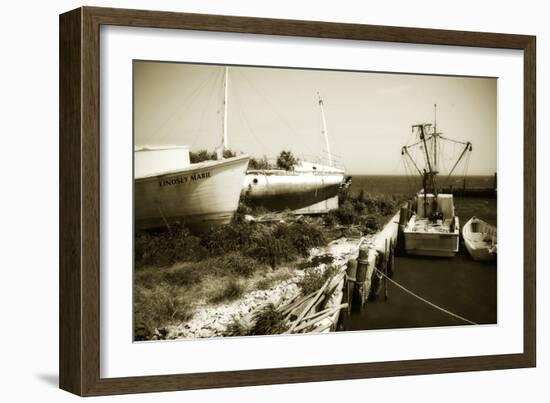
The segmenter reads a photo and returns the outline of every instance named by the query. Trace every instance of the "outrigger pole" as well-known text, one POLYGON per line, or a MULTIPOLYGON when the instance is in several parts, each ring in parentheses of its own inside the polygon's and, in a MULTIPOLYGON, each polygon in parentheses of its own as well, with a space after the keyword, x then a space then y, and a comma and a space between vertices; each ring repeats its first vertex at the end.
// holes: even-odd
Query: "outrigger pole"
POLYGON ((404 146, 403 148, 402 146, 402 155, 407 155, 410 160, 415 168, 422 177, 423 174, 421 170, 416 163, 412 157, 408 150, 408 147, 404 146))
POLYGON ((449 178, 453 172, 458 165, 459 163, 462 159, 467 151, 472 151, 472 146, 471 142, 467 142, 461 154, 453 166, 448 175, 449 178))

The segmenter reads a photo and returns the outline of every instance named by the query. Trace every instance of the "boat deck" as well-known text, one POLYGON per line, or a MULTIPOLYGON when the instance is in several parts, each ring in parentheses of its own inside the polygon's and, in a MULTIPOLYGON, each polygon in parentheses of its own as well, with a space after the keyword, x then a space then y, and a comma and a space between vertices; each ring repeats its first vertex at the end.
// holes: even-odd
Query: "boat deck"
POLYGON ((437 234, 446 233, 452 233, 455 231, 451 231, 451 225, 455 219, 449 219, 441 220, 435 223, 426 218, 422 219, 416 219, 413 223, 409 224, 408 231, 428 233, 439 233, 437 234))

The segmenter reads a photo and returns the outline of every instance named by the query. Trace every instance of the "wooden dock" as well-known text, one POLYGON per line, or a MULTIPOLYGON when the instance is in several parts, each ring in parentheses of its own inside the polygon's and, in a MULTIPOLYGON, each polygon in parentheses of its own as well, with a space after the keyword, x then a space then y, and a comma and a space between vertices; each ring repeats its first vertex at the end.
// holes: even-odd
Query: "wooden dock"
POLYGON ((362 311, 369 299, 374 299, 383 294, 387 298, 387 282, 384 277, 377 274, 377 270, 391 277, 394 267, 393 262, 393 258, 397 244, 400 212, 397 212, 386 224, 382 230, 369 239, 364 239, 359 246, 359 252, 356 259, 349 259, 347 267, 347 275, 348 280, 344 292, 344 302, 348 303, 348 315, 352 310, 357 311, 362 311))

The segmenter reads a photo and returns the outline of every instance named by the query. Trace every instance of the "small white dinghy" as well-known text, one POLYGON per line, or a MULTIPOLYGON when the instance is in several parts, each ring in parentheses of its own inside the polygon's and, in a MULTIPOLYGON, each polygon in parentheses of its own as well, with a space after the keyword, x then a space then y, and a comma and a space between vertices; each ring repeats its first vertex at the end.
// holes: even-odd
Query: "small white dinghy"
POLYGON ((495 260, 497 255, 497 230, 495 226, 491 225, 480 219, 474 216, 465 224, 462 230, 462 233, 465 245, 469 253, 474 260, 483 261, 488 261, 495 260))

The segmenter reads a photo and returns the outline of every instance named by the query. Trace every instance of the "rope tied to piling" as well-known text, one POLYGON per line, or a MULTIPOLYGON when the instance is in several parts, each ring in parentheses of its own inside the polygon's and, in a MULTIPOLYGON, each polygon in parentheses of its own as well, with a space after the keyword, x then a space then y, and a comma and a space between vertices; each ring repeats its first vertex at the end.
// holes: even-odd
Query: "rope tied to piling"
POLYGON ((390 282, 407 293, 438 310, 447 314, 455 318, 463 321, 470 324, 475 325, 479 324, 475 322, 463 317, 448 310, 436 304, 431 302, 408 289, 389 277, 384 273, 377 268, 375 270, 379 276, 386 278, 390 282))

